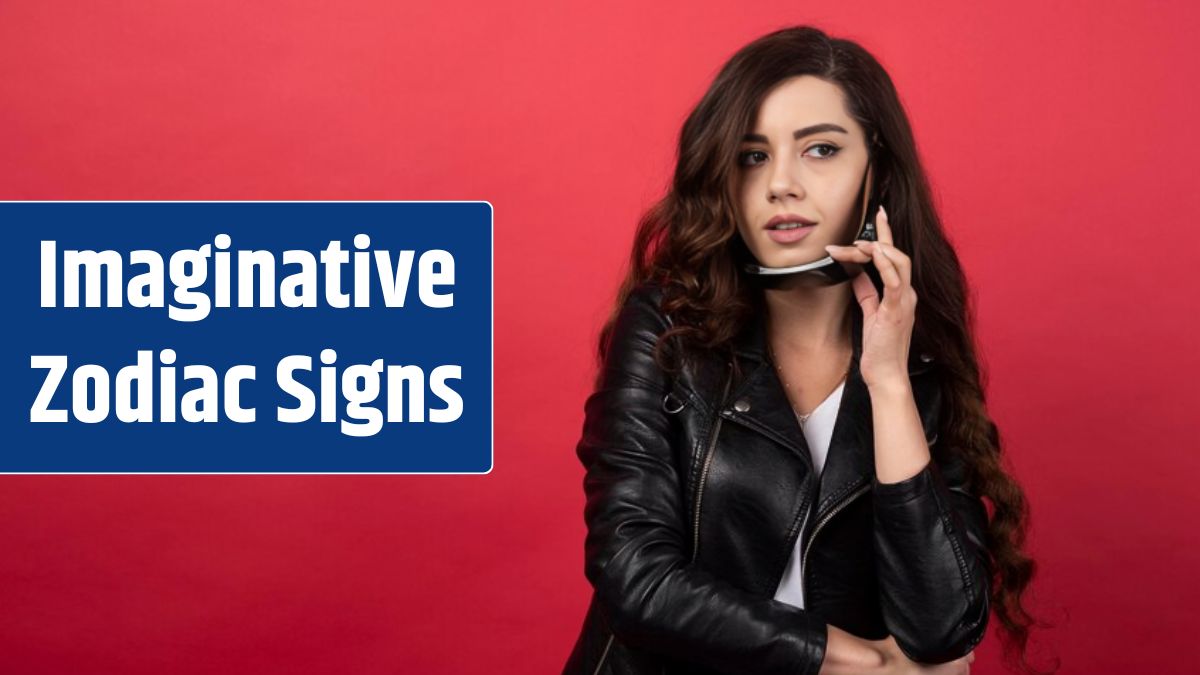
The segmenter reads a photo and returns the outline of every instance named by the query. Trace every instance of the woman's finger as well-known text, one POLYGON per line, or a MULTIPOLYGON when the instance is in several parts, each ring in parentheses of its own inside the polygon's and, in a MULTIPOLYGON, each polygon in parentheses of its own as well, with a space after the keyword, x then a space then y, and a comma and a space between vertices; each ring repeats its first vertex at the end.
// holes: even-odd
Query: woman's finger
MULTIPOLYGON (((869 256, 871 260, 875 260, 875 256, 877 249, 885 254, 885 259, 891 262, 899 277, 902 287, 911 285, 911 262, 905 254, 894 247, 880 242, 869 242, 860 240, 855 242, 855 248, 864 255, 869 256)), ((882 263, 877 262, 876 266, 880 271, 882 278, 883 272, 882 263)))
POLYGON ((894 243, 889 219, 886 212, 881 204, 878 209, 876 218, 877 240, 890 244, 894 243))
POLYGON ((893 245, 887 244, 882 244, 888 257, 896 267, 899 273, 903 284, 907 286, 911 284, 911 260, 905 253, 893 245))
POLYGON ((884 283, 885 289, 882 303, 898 309, 902 282, 900 275, 895 265, 887 255, 883 246, 873 246, 873 261, 884 283))
POLYGON ((853 278, 852 285, 852 290, 863 312, 864 319, 868 320, 875 315, 878 310, 879 304, 879 295, 873 283, 868 275, 864 273, 860 273, 853 278))
POLYGON ((871 260, 871 256, 854 246, 839 246, 831 245, 826 247, 827 252, 836 260, 842 260, 859 263, 864 263, 871 260))
POLYGON ((895 247, 892 231, 890 225, 890 218, 881 203, 876 221, 878 234, 878 241, 883 243, 889 254, 895 253, 897 255, 889 255, 890 260, 896 265, 904 285, 911 285, 911 262, 908 256, 895 247))

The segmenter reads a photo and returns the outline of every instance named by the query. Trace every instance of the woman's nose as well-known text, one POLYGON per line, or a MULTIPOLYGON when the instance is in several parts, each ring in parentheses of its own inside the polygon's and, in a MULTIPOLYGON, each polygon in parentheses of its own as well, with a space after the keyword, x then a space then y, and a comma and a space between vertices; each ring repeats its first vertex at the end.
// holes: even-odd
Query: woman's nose
POLYGON ((800 198, 803 192, 796 175, 797 167, 793 159, 783 156, 774 162, 770 176, 769 199, 779 199, 789 195, 796 198, 800 198))

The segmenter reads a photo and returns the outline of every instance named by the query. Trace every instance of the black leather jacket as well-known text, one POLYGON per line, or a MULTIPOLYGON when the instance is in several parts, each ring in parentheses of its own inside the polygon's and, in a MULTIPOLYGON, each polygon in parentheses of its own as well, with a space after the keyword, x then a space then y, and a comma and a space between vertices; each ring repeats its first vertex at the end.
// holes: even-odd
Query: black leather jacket
POLYGON ((936 363, 928 354, 913 355, 909 375, 934 462, 900 483, 882 484, 875 479, 871 402, 858 368, 861 351, 861 313, 852 308, 854 353, 823 472, 817 477, 800 427, 767 351, 765 320, 758 320, 740 335, 735 352, 744 373, 734 382, 728 360, 715 357, 689 366, 676 378, 667 377, 652 359, 655 338, 671 323, 659 307, 662 289, 647 282, 631 293, 616 324, 601 384, 586 400, 583 433, 575 451, 585 468, 585 574, 594 589, 580 635, 563 670, 565 674, 717 673, 815 675, 824 659, 829 623, 864 638, 883 639, 890 634, 912 660, 938 664, 964 655, 982 640, 988 623, 991 564, 986 555, 986 513, 982 500, 967 490, 964 461, 936 441, 941 400, 936 363), (806 609, 772 599, 800 532, 805 540, 802 569, 806 609))

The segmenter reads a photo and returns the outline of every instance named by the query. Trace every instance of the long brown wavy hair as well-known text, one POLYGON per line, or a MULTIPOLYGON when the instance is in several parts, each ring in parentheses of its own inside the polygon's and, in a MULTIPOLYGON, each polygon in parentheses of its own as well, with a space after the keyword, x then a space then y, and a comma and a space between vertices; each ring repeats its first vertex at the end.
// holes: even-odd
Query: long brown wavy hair
POLYGON ((911 348, 938 355, 945 402, 938 436, 968 460, 973 490, 991 502, 987 542, 992 574, 990 603, 1003 631, 1004 659, 1009 668, 1028 673, 1056 672, 1032 669, 1025 657, 1031 625, 1052 625, 1034 618, 1021 602, 1038 566, 1022 549, 1029 524, 1029 507, 1022 488, 1002 467, 1001 436, 986 409, 984 382, 973 337, 974 312, 966 278, 932 201, 930 187, 918 156, 911 127, 890 77, 876 59, 854 41, 833 38, 815 27, 799 26, 774 31, 741 48, 724 66, 686 120, 679 136, 675 171, 667 194, 645 212, 638 224, 627 273, 618 291, 615 306, 600 334, 597 357, 603 364, 617 317, 631 292, 644 281, 660 281, 665 291, 662 309, 672 317, 674 326, 660 336, 654 354, 665 371, 676 372, 682 363, 672 356, 706 351, 727 353, 732 364, 732 341, 746 324, 765 309, 762 291, 738 271, 749 252, 738 233, 737 159, 743 135, 751 130, 764 97, 785 79, 810 74, 842 88, 848 112, 874 141, 870 148, 879 194, 890 217, 895 245, 911 257, 911 283, 919 298, 911 348))

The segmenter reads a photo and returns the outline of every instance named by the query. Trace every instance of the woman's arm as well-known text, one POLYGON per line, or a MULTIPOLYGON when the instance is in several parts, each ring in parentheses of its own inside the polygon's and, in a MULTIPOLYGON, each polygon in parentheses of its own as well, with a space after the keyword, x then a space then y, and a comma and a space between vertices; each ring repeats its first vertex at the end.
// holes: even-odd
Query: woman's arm
POLYGON ((941 663, 962 657, 984 638, 989 612, 989 570, 986 552, 987 513, 981 500, 967 490, 964 460, 953 455, 934 462, 910 388, 877 388, 871 392, 876 436, 877 477, 874 484, 876 558, 884 619, 897 644, 914 662, 941 663))
POLYGON ((585 468, 586 518, 585 573, 596 591, 599 604, 615 635, 624 643, 731 674, 816 675, 826 656, 827 625, 817 615, 774 599, 756 596, 689 564, 688 528, 679 476, 672 458, 670 421, 661 405, 666 383, 651 355, 655 338, 667 326, 652 296, 635 290, 618 317, 600 385, 586 401, 584 430, 576 452, 585 468))

